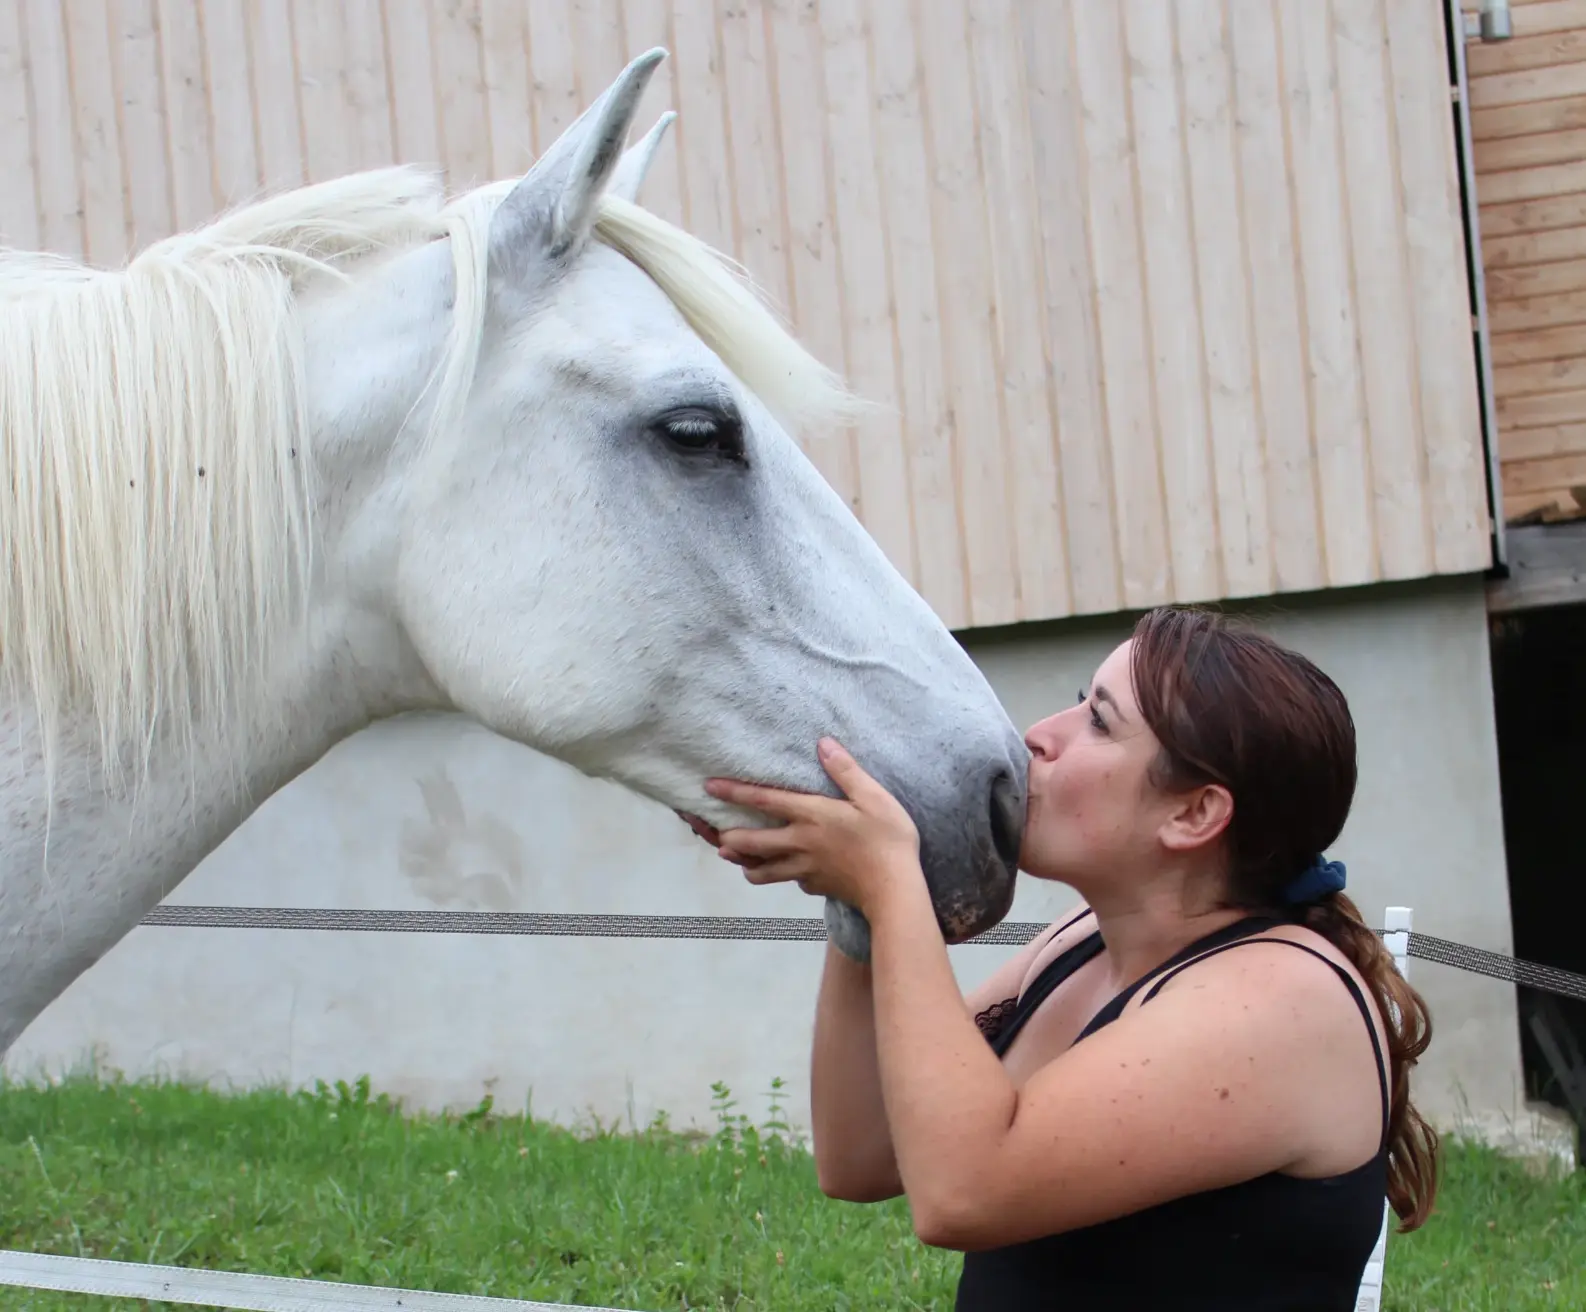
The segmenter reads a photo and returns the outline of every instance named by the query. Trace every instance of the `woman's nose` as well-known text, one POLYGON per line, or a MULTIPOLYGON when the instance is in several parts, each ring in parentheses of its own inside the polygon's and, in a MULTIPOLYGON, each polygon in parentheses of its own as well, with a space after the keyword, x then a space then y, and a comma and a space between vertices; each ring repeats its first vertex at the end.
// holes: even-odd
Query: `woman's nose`
POLYGON ((1068 741, 1082 729, 1086 712, 1086 696, 1081 693, 1076 705, 1057 711, 1031 726, 1025 735, 1025 745, 1037 758, 1052 759, 1062 754, 1068 741))
POLYGON ((1025 745, 1036 758, 1049 759, 1056 756, 1061 750, 1062 738, 1060 716, 1054 715, 1046 718, 1031 727, 1025 734, 1025 745))

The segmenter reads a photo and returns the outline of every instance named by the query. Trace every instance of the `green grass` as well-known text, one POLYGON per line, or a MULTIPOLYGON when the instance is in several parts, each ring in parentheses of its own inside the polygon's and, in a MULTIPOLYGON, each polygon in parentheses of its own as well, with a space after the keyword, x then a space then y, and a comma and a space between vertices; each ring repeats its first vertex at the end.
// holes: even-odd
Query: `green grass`
MULTIPOLYGON (((361 1086, 294 1095, 276 1091, 222 1095, 174 1084, 118 1084, 79 1079, 52 1088, 0 1084, 0 1247, 637 1309, 949 1309, 960 1259, 917 1244, 902 1203, 854 1207, 822 1198, 807 1154, 785 1143, 775 1104, 757 1127, 717 1085, 720 1130, 713 1136, 676 1134, 661 1123, 637 1133, 568 1131, 482 1106, 464 1117, 408 1116, 361 1086)), ((1487 1150, 1453 1144, 1437 1212, 1423 1231, 1391 1241, 1385 1307, 1400 1312, 1586 1307, 1586 1176, 1537 1178, 1487 1150)), ((0 1289, 0 1308, 86 1309, 106 1301, 0 1289)))
POLYGON ((1529 1312, 1533 1309, 1586 1309, 1586 1171, 1542 1170, 1480 1146, 1454 1142, 1445 1147, 1444 1171, 1433 1215, 1422 1229, 1405 1236, 1390 1235, 1384 1303, 1385 1312, 1529 1312))

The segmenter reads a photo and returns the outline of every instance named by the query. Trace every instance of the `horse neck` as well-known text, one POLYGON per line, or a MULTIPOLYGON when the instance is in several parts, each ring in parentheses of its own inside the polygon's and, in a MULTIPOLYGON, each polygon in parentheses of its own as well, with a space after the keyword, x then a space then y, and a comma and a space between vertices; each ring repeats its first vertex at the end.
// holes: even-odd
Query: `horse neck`
POLYGON ((68 727, 56 750, 47 782, 36 718, 22 704, 0 704, 0 1056, 38 1014, 123 936, 266 800, 340 741, 383 716, 436 703, 425 675, 402 634, 381 618, 340 602, 314 605, 303 639, 284 650, 273 675, 231 724, 199 724, 190 743, 158 743, 133 792, 105 788, 97 734, 68 727))

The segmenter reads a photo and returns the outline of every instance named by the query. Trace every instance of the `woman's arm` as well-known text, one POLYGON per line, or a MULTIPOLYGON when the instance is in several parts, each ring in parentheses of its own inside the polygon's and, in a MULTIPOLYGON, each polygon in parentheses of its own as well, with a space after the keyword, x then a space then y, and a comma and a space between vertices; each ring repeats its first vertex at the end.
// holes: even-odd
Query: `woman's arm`
POLYGON ((828 944, 816 1012, 811 1064, 811 1103, 813 1144, 820 1188, 828 1196, 852 1202, 873 1202, 897 1196, 903 1191, 882 1098, 875 1029, 871 970, 828 944))
MULTIPOLYGON (((811 1106, 814 1153, 820 1187, 828 1196, 852 1202, 872 1202, 899 1196, 903 1189, 883 1099, 876 1036, 872 968, 854 961, 828 944, 816 1010, 811 1066, 811 1106)), ((1050 942, 1055 924, 1015 953, 963 1000, 966 1011, 971 1018, 990 1006, 1016 996, 1031 964, 1050 942)))
POLYGON ((864 907, 871 924, 879 1070, 901 1178, 920 1239, 934 1246, 965 1250, 1005 1245, 1092 1224, 1293 1165, 1339 1124, 1341 1114, 1372 1116, 1376 1088, 1361 1081, 1371 1059, 1357 1013, 1327 966, 1282 945, 1252 943, 1201 962, 1152 999, 1065 1052, 1015 1089, 969 1019, 951 1003, 956 992, 928 899, 908 880, 896 880, 887 895, 864 907))

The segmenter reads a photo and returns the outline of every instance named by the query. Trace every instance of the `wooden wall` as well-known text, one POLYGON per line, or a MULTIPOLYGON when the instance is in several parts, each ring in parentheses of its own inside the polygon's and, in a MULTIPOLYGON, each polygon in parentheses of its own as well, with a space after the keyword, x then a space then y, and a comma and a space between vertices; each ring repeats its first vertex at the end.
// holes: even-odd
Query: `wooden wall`
POLYGON ((1428 0, 255 0, 0 0, 0 226, 8 239, 109 260, 250 191, 399 159, 442 163, 460 185, 519 170, 635 52, 659 43, 671 51, 645 112, 681 111, 646 201, 742 259, 787 310, 814 350, 896 411, 861 434, 809 434, 806 448, 894 559, 951 625, 986 625, 1194 599, 1305 590, 1482 569, 1489 562, 1489 530, 1441 6, 1428 0))
POLYGON ((1510 521, 1567 518, 1586 514, 1586 0, 1522 0, 1512 5, 1513 38, 1500 43, 1469 42, 1470 104, 1492 351, 1505 515, 1510 521))

